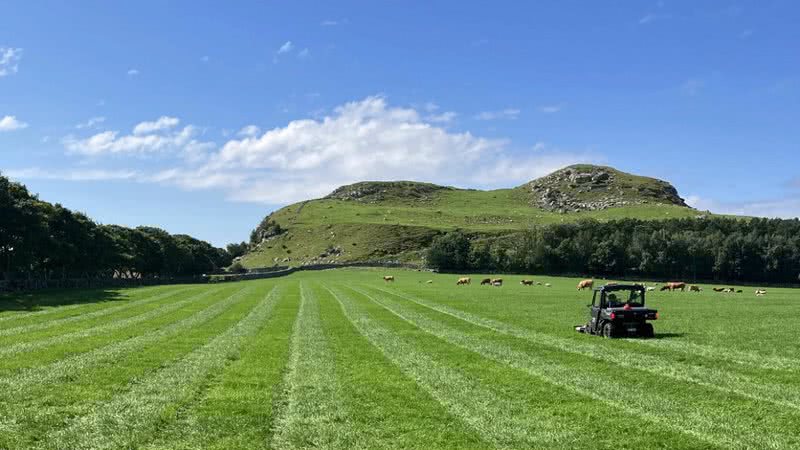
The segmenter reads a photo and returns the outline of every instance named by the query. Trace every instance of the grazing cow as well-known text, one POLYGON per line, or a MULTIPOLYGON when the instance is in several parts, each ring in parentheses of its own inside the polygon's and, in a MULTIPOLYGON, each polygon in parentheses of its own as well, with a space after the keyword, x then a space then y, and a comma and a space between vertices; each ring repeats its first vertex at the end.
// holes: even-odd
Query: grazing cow
POLYGON ((480 284, 483 285, 491 285, 492 283, 492 279, 490 278, 484 278, 481 282, 480 284))
POLYGON ((395 280, 394 276, 384 276, 383 279, 386 282, 394 282, 395 280))
POLYGON ((689 288, 690 292, 701 292, 702 290, 702 288, 696 285, 691 285, 689 288))
POLYGON ((685 283, 681 282, 669 282, 664 285, 661 289, 663 291, 665 290, 674 291, 676 290, 685 291, 686 285, 685 283))
POLYGON ((767 291, 764 289, 756 289, 755 292, 756 296, 762 296, 766 295, 767 291))
POLYGON ((535 283, 534 282, 533 280, 524 279, 520 281, 520 284, 526 286, 531 286, 535 283))
POLYGON ((716 288, 712 288, 712 290, 719 293, 719 292, 723 292, 724 290, 724 288, 720 288, 714 287, 716 288))
POLYGON ((503 279, 501 278, 495 278, 491 280, 491 284, 494 286, 498 286, 496 287, 502 286, 503 282, 503 279))
POLYGON ((725 288, 723 291, 723 292, 728 293, 735 293, 735 289, 731 288, 725 288))
POLYGON ((650 286, 652 287, 648 287, 645 289, 649 292, 655 291, 655 287, 650 286))
POLYGON ((577 290, 582 290, 586 288, 592 289, 593 287, 593 280, 591 279, 585 279, 581 281, 580 281, 577 286, 577 290))
POLYGON ((549 287, 548 288, 552 286, 551 283, 545 283, 545 287, 549 287))
POLYGON ((471 284, 471 278, 469 277, 462 277, 457 280, 457 285, 467 285, 471 284))
POLYGON ((428 280, 427 279, 426 284, 432 284, 433 282, 433 280, 428 280))
POLYGON ((742 289, 738 289, 736 292, 737 294, 739 293, 743 293, 743 290, 742 289))

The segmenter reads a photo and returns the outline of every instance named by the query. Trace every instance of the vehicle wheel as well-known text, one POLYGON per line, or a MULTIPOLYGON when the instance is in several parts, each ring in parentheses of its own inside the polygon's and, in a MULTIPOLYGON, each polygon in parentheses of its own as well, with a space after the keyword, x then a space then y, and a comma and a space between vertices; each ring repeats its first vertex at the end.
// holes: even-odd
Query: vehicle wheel
POLYGON ((591 326, 591 322, 587 322, 584 329, 585 334, 589 334, 589 335, 593 334, 591 326))
POLYGON ((654 336, 654 329, 652 324, 648 323, 647 323, 642 327, 641 336, 645 338, 653 338, 654 336))
POLYGON ((604 325, 603 330, 603 336, 606 338, 612 338, 616 337, 616 328, 614 324, 610 322, 609 322, 604 325))

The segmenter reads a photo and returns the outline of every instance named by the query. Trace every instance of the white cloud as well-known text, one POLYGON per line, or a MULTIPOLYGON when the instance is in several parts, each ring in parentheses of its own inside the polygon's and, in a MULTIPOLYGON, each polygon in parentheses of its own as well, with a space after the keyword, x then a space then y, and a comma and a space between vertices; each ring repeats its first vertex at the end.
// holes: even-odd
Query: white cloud
POLYGON ((547 114, 551 114, 559 112, 563 107, 563 105, 559 104, 555 104, 557 105, 547 105, 541 106, 538 108, 540 112, 547 114))
POLYGON ((76 181, 97 181, 120 180, 133 180, 140 176, 138 172, 131 170, 105 170, 101 169, 93 170, 79 169, 57 170, 53 170, 37 168, 27 168, 25 169, 15 169, 4 171, 4 174, 14 179, 42 179, 53 180, 76 181))
POLYGON ((511 108, 506 108, 506 109, 495 111, 485 111, 481 112, 474 116, 475 119, 480 120, 516 119, 519 115, 521 111, 519 109, 511 108))
POLYGON ((77 129, 81 129, 92 128, 96 126, 105 122, 106 118, 101 116, 93 117, 89 119, 85 122, 78 124, 74 127, 77 129))
POLYGON ((297 57, 301 59, 304 59, 310 56, 310 52, 308 48, 304 48, 304 49, 299 52, 298 51, 297 57))
POLYGON ((742 39, 747 39, 751 37, 755 32, 753 29, 746 29, 741 32, 739 37, 742 39))
POLYGON ((335 26, 339 24, 340 23, 336 20, 334 20, 326 19, 321 22, 321 26, 335 26))
POLYGON ((210 61, 210 57, 206 55, 200 58, 200 61, 204 63, 208 63, 210 61))
POLYGON ((428 121, 436 123, 448 123, 453 121, 457 117, 457 113, 452 111, 448 111, 438 114, 433 114, 426 117, 428 121))
POLYGON ((133 133, 139 135, 152 133, 158 131, 165 130, 176 127, 180 122, 178 118, 165 116, 162 116, 155 121, 149 121, 142 122, 136 125, 133 130, 133 133))
POLYGON ((0 132, 4 132, 17 130, 27 128, 28 124, 17 119, 16 116, 6 115, 0 119, 0 132))
POLYGON ((238 136, 251 137, 258 135, 261 131, 259 127, 255 125, 250 125, 243 127, 237 134, 238 136))
POLYGON ((672 18, 672 16, 668 14, 659 14, 651 13, 643 16, 639 19, 638 23, 641 25, 645 25, 656 21, 667 20, 672 18))
POLYGON ((8 75, 18 73, 19 62, 22 56, 22 49, 20 48, 0 47, 0 77, 6 76, 8 75))
POLYGON ((213 143, 196 140, 200 133, 199 129, 191 125, 178 129, 174 128, 180 123, 178 118, 163 116, 156 120, 148 122, 141 122, 134 127, 132 134, 122 135, 117 131, 106 131, 84 138, 80 138, 70 135, 63 138, 62 142, 69 153, 93 156, 116 154, 142 155, 156 153, 176 153, 190 161, 195 162, 205 159, 205 155, 214 148, 213 143))
POLYGON ((139 70, 134 68, 127 70, 127 75, 132 76, 136 76, 140 74, 139 70))
POLYGON ((185 189, 220 189, 226 191, 231 200, 278 204, 323 196, 341 185, 363 180, 392 180, 403 179, 435 182, 452 185, 477 184, 488 187, 505 187, 532 179, 568 164, 597 160, 596 156, 541 149, 536 155, 515 157, 507 149, 507 141, 476 137, 469 133, 452 133, 434 125, 415 109, 389 106, 383 97, 369 97, 364 100, 348 103, 337 108, 330 114, 319 120, 296 120, 261 134, 228 141, 200 169, 189 171, 178 168, 159 174, 157 181, 177 185, 185 189))
POLYGON ((785 198, 769 199, 757 201, 741 202, 728 202, 720 201, 696 195, 689 195, 686 199, 687 204, 699 210, 704 211, 708 210, 714 213, 775 218, 796 218, 800 217, 800 198, 795 197, 785 198))
POLYGON ((705 84, 702 80, 696 79, 688 79, 680 86, 680 90, 684 95, 691 96, 695 96, 704 88, 705 84))
MULTIPOLYGON (((384 97, 375 96, 341 105, 318 119, 294 119, 283 126, 264 131, 253 125, 244 126, 237 135, 219 147, 210 142, 198 142, 196 127, 177 128, 178 120, 145 122, 138 130, 148 132, 123 135, 113 130, 82 139, 68 137, 63 141, 69 152, 87 155, 126 154, 135 155, 161 151, 176 152, 184 158, 171 167, 158 171, 142 170, 130 175, 124 171, 92 174, 80 173, 84 178, 105 176, 175 186, 185 190, 214 190, 224 192, 229 200, 273 204, 282 204, 325 195, 338 186, 364 180, 413 180, 460 186, 507 187, 522 183, 568 164, 598 160, 598 156, 583 152, 567 152, 537 144, 525 154, 517 155, 510 151, 508 140, 477 137, 468 132, 452 132, 434 123, 427 107, 414 108, 390 106, 384 97)), ((70 174, 73 180, 79 175, 70 174)))
POLYGON ((294 47, 293 43, 291 41, 287 41, 278 49, 277 54, 282 54, 290 52, 294 47))

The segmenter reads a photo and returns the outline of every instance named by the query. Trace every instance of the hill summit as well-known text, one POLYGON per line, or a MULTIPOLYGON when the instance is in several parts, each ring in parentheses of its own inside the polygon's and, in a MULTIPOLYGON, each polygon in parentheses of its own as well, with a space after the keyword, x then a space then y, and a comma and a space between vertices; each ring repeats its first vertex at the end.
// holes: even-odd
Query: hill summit
POLYGON ((572 212, 602 210, 610 208, 652 203, 688 206, 672 184, 661 180, 629 174, 610 167, 583 164, 569 166, 520 186, 524 190, 530 194, 532 204, 548 211, 559 212, 572 212))
POLYGON ((375 203, 393 199, 409 199, 423 201, 429 200, 435 193, 445 190, 453 190, 454 188, 428 183, 408 181, 365 181, 339 187, 324 198, 329 199, 350 200, 368 203, 375 203))

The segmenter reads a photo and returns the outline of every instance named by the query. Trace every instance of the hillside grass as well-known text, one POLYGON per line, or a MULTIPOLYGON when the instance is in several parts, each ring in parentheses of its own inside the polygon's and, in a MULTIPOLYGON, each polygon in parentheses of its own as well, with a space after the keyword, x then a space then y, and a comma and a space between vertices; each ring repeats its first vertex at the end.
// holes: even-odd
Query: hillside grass
POLYGON ((375 203, 334 199, 318 199, 291 205, 272 213, 271 219, 289 231, 265 243, 245 256, 241 262, 247 267, 260 267, 276 265, 299 265, 321 255, 329 246, 340 246, 344 253, 335 258, 321 258, 321 262, 336 261, 392 260, 420 262, 422 251, 438 233, 459 229, 484 235, 500 235, 524 230, 536 225, 567 223, 587 219, 604 221, 632 218, 644 220, 658 220, 695 217, 703 213, 685 207, 656 203, 562 214, 543 210, 528 203, 527 195, 521 188, 486 191, 453 189, 438 191, 423 200, 416 198, 394 198, 375 203))
POLYGON ((341 270, 302 272, 284 278, 215 285, 113 290, 108 302, 75 303, 82 293, 96 297, 95 291, 75 291, 67 299, 61 293, 38 293, 36 301, 48 307, 34 310, 0 309, 3 349, 30 344, 23 358, 3 358, 0 368, 0 448, 216 448, 220 449, 375 448, 798 448, 800 419, 800 343, 795 338, 800 319, 796 314, 797 289, 769 289, 766 297, 756 297, 750 287, 741 294, 714 293, 707 284, 702 292, 648 292, 648 304, 659 309, 655 340, 607 339, 575 333, 572 327, 585 321, 590 292, 575 292, 576 278, 526 276, 544 284, 529 287, 518 284, 522 276, 505 276, 505 286, 454 286, 457 276, 400 270, 341 270), (384 283, 383 274, 394 274, 396 283, 384 283))

